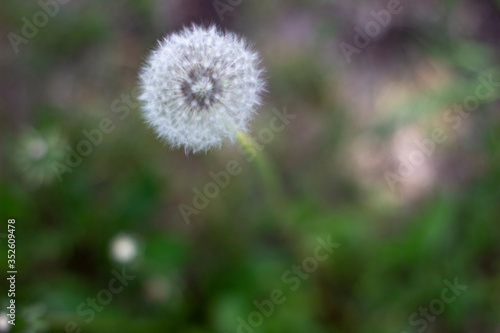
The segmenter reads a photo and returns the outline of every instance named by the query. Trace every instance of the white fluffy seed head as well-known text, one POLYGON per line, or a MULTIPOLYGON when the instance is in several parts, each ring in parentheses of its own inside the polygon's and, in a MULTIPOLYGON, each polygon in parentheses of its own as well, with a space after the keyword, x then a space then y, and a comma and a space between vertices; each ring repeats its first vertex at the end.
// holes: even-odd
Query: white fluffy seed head
POLYGON ((11 325, 7 322, 10 320, 6 313, 2 312, 0 314, 0 332, 9 332, 11 325))
POLYGON ((120 234, 115 236, 110 245, 110 252, 112 259, 118 262, 123 263, 128 263, 132 261, 136 257, 138 253, 138 244, 135 238, 129 235, 125 234, 120 234))
POLYGON ((260 95, 264 88, 264 84, 257 54, 251 50, 243 39, 232 33, 219 31, 213 26, 207 28, 194 26, 168 36, 159 43, 159 47, 151 53, 140 75, 142 90, 141 96, 143 115, 147 123, 155 130, 159 137, 175 148, 184 147, 186 152, 206 151, 213 147, 220 147, 225 140, 233 141, 237 130, 246 132, 248 124, 261 100, 260 95))

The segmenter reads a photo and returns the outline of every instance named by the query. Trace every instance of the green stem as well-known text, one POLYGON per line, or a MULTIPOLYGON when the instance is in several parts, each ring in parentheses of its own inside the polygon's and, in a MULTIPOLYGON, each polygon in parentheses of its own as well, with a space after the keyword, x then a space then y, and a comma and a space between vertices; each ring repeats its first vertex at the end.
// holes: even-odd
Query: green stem
POLYGON ((253 157, 252 161, 262 178, 262 182, 265 188, 267 200, 271 210, 273 211, 278 218, 282 219, 288 215, 285 207, 284 200, 285 196, 276 170, 265 154, 257 149, 257 146, 253 139, 241 131, 236 132, 237 141, 244 151, 248 153, 248 155, 253 157))

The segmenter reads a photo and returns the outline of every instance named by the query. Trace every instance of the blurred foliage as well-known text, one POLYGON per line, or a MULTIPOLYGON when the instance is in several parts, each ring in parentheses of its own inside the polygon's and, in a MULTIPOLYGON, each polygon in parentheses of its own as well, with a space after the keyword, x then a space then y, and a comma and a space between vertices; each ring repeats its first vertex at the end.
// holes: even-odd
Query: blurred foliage
MULTIPOLYGON (((457 130, 450 129, 442 116, 455 104, 474 93, 481 75, 493 74, 498 82, 500 1, 483 0, 403 2, 404 12, 393 16, 390 24, 348 63, 339 47, 341 42, 353 43, 355 25, 362 27, 370 18, 370 11, 387 8, 387 1, 312 0, 308 1, 245 1, 224 13, 222 22, 212 0, 161 1, 139 0, 67 2, 16 54, 8 38, 9 33, 21 34, 23 16, 29 20, 42 9, 37 1, 2 0, 0 7, 0 119, 1 153, 0 206, 2 254, 6 252, 6 220, 16 218, 17 320, 12 332, 78 332, 67 323, 74 321, 81 332, 238 332, 238 317, 246 319, 277 288, 287 297, 254 332, 423 332, 408 318, 441 296, 445 280, 466 285, 467 289, 424 327, 427 332, 498 332, 500 328, 500 132, 498 91, 465 118, 457 130), (186 156, 163 145, 143 123, 138 108, 128 106, 126 117, 115 110, 123 95, 132 96, 141 63, 160 37, 191 22, 214 23, 245 35, 261 53, 269 82, 266 101, 252 127, 253 136, 270 123, 273 107, 298 116, 263 150, 275 167, 286 196, 278 199, 284 207, 266 205, 268 193, 254 166, 233 145, 204 155, 186 156), (443 128, 448 136, 410 177, 400 182, 392 193, 383 175, 397 171, 398 163, 414 150, 403 145, 401 135, 427 139, 435 128, 443 128), (187 225, 178 209, 181 203, 192 205, 194 192, 212 180, 208 173, 222 170, 235 158, 244 169, 187 225), (59 181, 52 162, 60 162, 86 138, 83 131, 98 129, 103 118, 109 118, 114 126, 81 162, 59 181), (340 246, 292 291, 282 275, 314 252, 318 237, 329 237, 340 246), (89 321, 77 308, 99 294, 122 267, 135 278, 89 321), (138 254, 128 263, 119 263, 110 251, 114 237, 122 233, 134 236, 138 254)), ((2 278, 1 311, 7 306, 7 281, 2 278)), ((0 271, 7 272, 6 258, 0 260, 0 271)))

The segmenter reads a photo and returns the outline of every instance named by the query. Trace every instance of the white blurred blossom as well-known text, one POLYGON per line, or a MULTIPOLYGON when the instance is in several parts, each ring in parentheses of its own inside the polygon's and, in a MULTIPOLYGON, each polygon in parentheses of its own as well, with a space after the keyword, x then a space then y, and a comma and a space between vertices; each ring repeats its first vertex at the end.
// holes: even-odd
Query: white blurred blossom
POLYGON ((6 313, 2 312, 0 314, 0 332, 9 332, 10 328, 11 325, 8 322, 9 319, 8 318, 6 313))
POLYGON ((112 239, 110 246, 110 254, 112 259, 118 262, 123 264, 128 263, 135 259, 139 252, 139 248, 137 240, 133 237, 129 235, 125 234, 119 234, 112 239))
POLYGON ((51 183, 55 175, 52 165, 53 162, 61 159, 64 155, 63 147, 64 143, 58 131, 54 129, 50 130, 42 130, 40 131, 30 128, 25 130, 17 143, 13 148, 14 150, 13 156, 14 164, 22 175, 25 181, 30 185, 36 187, 40 185, 51 183))

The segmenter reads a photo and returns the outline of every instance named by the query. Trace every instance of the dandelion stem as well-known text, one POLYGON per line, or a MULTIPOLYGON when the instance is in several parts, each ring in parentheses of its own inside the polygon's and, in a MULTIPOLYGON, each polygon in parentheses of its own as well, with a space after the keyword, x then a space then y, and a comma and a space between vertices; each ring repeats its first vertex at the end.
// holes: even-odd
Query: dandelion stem
POLYGON ((258 149, 254 140, 243 132, 238 130, 236 133, 238 143, 247 154, 252 157, 252 161, 262 178, 262 181, 266 189, 267 195, 267 200, 270 207, 280 219, 288 215, 284 203, 284 193, 280 182, 277 175, 277 171, 264 153, 258 149))

